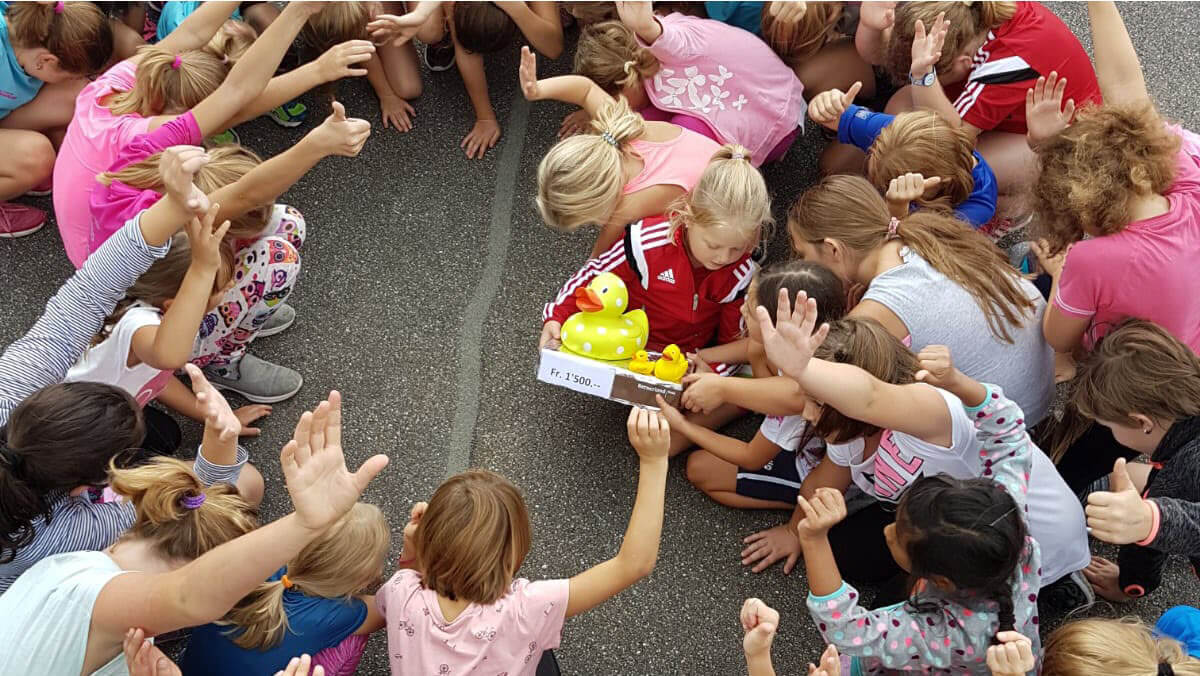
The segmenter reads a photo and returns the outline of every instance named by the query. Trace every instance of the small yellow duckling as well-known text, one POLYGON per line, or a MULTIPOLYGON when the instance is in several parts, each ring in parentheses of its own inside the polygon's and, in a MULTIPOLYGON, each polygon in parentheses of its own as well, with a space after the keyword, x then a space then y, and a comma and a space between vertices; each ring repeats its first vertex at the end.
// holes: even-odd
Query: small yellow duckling
POLYGON ((653 375, 655 368, 655 363, 649 359, 649 354, 644 350, 638 350, 627 367, 633 372, 645 375, 653 375))
POLYGON ((669 344, 664 348, 661 358, 654 364, 654 375, 659 379, 672 382, 680 382, 688 370, 688 362, 676 344, 669 344))

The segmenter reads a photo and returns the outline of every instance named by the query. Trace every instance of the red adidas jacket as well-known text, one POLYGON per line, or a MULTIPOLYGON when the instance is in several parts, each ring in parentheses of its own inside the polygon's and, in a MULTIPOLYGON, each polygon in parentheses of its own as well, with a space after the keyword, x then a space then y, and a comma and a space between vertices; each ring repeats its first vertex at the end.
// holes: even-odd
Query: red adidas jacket
MULTIPOLYGON (((599 256, 592 259, 562 287, 556 298, 545 306, 542 320, 563 322, 578 310, 573 293, 601 272, 611 272, 619 276, 629 288, 629 309, 643 308, 648 315, 650 329, 648 349, 659 351, 668 344, 675 343, 686 353, 712 345, 729 343, 742 336, 741 304, 757 267, 748 254, 732 264, 709 273, 698 289, 694 282, 692 265, 682 239, 682 230, 677 230, 672 238, 669 233, 669 221, 658 216, 627 225, 624 239, 599 256)), ((726 375, 731 369, 731 365, 712 364, 714 371, 726 375)))

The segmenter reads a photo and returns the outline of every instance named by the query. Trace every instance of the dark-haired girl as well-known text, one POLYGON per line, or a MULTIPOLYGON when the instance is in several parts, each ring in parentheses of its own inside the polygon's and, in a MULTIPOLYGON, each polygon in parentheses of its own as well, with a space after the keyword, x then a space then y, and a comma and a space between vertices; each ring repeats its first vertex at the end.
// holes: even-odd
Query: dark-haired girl
MULTIPOLYGON (((1034 513, 1050 509, 1062 521, 1071 497, 1061 479, 1034 465, 1048 462, 1027 435, 1021 410, 996 387, 978 383, 955 370, 944 347, 924 350, 917 381, 902 386, 883 382, 859 367, 820 358, 823 343, 830 330, 826 325, 814 332, 816 303, 801 297, 794 317, 787 299, 781 297, 777 323, 759 311, 767 355, 810 396, 805 416, 830 443, 844 440, 846 435, 827 426, 877 425, 894 431, 890 450, 872 438, 873 458, 889 455, 892 465, 916 475, 898 498, 896 521, 883 530, 895 562, 910 574, 915 586, 906 602, 870 611, 860 606, 859 593, 843 581, 826 534, 846 513, 841 490, 824 486, 798 502, 804 516, 797 528, 812 590, 807 604, 826 640, 854 661, 851 674, 907 668, 987 674, 986 653, 998 632, 1018 630, 1034 642, 1034 653, 1039 652, 1036 602, 1042 576, 1041 548, 1027 530, 1027 501, 1034 502, 1034 513), (1038 504, 1036 481, 1052 478, 1063 495, 1058 505, 1038 504), (928 447, 930 455, 904 452, 920 446, 928 447), (945 458, 932 454, 937 447, 945 458)), ((879 464, 871 472, 878 493, 889 479, 879 464)), ((1044 536, 1040 542, 1052 551, 1059 543, 1044 536)))

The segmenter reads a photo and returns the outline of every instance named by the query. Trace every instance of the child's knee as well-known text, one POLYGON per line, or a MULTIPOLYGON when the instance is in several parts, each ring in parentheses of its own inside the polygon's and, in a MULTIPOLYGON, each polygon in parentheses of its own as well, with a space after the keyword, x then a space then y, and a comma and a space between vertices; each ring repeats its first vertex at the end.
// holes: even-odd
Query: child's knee
POLYGON ((401 99, 410 100, 420 97, 423 92, 423 84, 418 76, 416 80, 403 82, 396 93, 401 99))
POLYGON ((252 507, 257 507, 263 499, 265 491, 265 480, 259 471, 252 464, 248 463, 241 470, 236 486, 241 497, 252 507))
POLYGON ((698 450, 689 455, 686 464, 686 477, 690 483, 699 489, 704 490, 711 476, 711 470, 710 463, 707 462, 709 453, 702 450, 698 450))
POLYGON ((54 147, 49 137, 39 133, 32 132, 21 135, 20 140, 10 147, 11 153, 8 160, 14 164, 14 174, 26 176, 35 184, 40 183, 52 175, 56 157, 54 147))
POLYGON ((303 215, 294 207, 282 204, 275 204, 273 208, 270 222, 265 231, 269 235, 274 235, 285 239, 297 250, 302 247, 306 236, 306 221, 303 215))

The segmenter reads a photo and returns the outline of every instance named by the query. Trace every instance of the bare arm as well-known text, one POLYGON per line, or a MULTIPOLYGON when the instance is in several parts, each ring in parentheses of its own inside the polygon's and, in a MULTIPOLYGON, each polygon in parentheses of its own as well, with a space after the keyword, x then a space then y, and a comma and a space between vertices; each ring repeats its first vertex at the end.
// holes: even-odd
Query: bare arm
POLYGON ((1150 101, 1142 69, 1134 46, 1117 7, 1114 2, 1088 2, 1088 8, 1091 27, 1096 75, 1105 103, 1116 104, 1150 101))
POLYGON ((496 115, 491 105, 484 66, 484 58, 481 54, 470 52, 461 46, 457 38, 455 30, 451 21, 451 34, 455 51, 455 63, 462 79, 477 120, 496 120, 496 115))
POLYGON ((365 603, 367 608, 367 616, 360 627, 352 634, 357 636, 368 635, 386 626, 386 619, 378 610, 374 595, 366 595, 357 597, 357 598, 365 603))
POLYGON ((496 2, 497 6, 509 15, 533 48, 548 58, 556 59, 561 56, 564 46, 562 25, 558 15, 559 9, 557 2, 536 2, 528 3, 523 2, 496 2))
POLYGON ((199 7, 182 21, 179 26, 158 43, 159 47, 175 53, 201 48, 205 46, 239 6, 240 2, 225 2, 210 1, 201 3, 199 7))
MULTIPOLYGON (((598 256, 606 251, 623 236, 626 225, 648 217, 666 213, 673 202, 687 192, 675 185, 652 185, 622 197, 620 203, 609 220, 603 227, 591 252, 591 257, 598 256)), ((597 91, 607 98, 606 94, 596 87, 597 91)))

